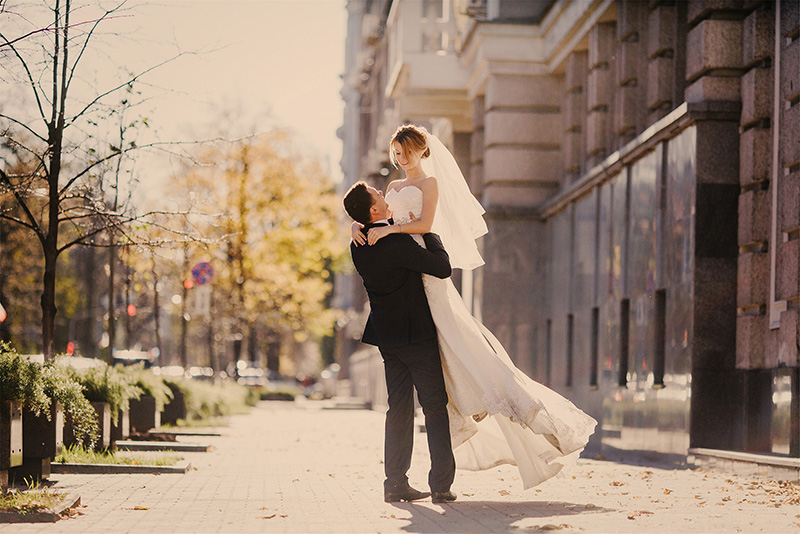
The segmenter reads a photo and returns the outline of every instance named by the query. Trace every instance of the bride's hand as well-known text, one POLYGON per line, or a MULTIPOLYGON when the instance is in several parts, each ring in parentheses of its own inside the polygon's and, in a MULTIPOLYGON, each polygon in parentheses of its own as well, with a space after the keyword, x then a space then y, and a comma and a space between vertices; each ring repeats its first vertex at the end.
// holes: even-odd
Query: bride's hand
POLYGON ((354 243, 358 246, 365 244, 367 240, 361 230, 364 226, 357 222, 353 222, 351 226, 351 236, 354 243))
POLYGON ((379 240, 383 237, 392 233, 396 233, 394 230, 396 226, 393 225, 389 226, 383 226, 375 227, 371 228, 368 232, 367 240, 369 245, 373 245, 379 240))

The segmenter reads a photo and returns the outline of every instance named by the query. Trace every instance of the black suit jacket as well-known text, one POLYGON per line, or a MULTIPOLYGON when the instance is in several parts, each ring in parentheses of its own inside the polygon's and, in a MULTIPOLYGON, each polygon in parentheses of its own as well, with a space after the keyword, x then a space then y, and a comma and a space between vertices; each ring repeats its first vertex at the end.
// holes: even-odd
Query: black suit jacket
MULTIPOLYGON (((443 279, 451 275, 449 257, 437 235, 430 233, 423 235, 427 250, 418 244, 409 234, 389 234, 372 246, 351 244, 351 258, 362 279, 369 298, 371 309, 361 341, 365 343, 385 347, 397 347, 419 342, 436 336, 436 329, 432 318, 422 282, 421 273, 426 273, 443 279)), ((382 225, 368 224, 362 229, 365 234, 371 227, 382 225)))

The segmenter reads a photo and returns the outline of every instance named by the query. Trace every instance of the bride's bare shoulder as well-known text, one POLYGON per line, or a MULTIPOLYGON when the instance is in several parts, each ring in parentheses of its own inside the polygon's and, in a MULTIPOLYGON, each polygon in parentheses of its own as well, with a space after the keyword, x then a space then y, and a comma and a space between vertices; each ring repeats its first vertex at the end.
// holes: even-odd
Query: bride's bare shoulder
POLYGON ((400 180, 395 180, 389 183, 386 189, 387 193, 392 190, 396 190, 401 189, 403 184, 406 181, 403 179, 398 179, 400 180))
POLYGON ((438 186, 436 178, 432 176, 428 176, 423 180, 419 184, 420 188, 423 192, 430 191, 438 191, 438 186))

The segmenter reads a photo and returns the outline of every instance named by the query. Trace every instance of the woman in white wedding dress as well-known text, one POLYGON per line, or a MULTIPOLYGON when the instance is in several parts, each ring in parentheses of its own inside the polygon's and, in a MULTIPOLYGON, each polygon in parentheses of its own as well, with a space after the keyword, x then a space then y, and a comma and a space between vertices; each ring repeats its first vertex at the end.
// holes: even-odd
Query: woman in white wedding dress
MULTIPOLYGON (((457 465, 460 469, 483 470, 502 464, 517 465, 525 489, 549 479, 580 454, 594 430, 596 421, 559 394, 534 381, 518 369, 493 334, 470 314, 450 279, 440 279, 422 274, 431 312, 437 328, 446 386, 449 397, 448 408, 453 446, 457 465)), ((471 193, 453 157, 440 141, 421 127, 405 125, 398 128, 390 142, 390 157, 405 173, 405 178, 391 182, 387 188, 386 199, 394 218, 394 225, 370 229, 367 239, 371 245, 390 233, 409 233, 424 247, 420 234, 431 232, 439 234, 454 268, 473 269, 484 264, 474 240, 486 233, 487 228, 482 217, 484 210, 471 193)), ((365 242, 358 223, 353 224, 353 239, 360 246, 365 242)))

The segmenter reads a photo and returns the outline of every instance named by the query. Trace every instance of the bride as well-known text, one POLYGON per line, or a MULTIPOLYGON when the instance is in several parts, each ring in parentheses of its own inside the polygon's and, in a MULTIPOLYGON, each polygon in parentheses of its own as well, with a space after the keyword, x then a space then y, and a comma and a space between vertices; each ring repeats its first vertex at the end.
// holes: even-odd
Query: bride
MULTIPOLYGON (((450 279, 440 279, 423 274, 423 283, 437 330, 447 392, 452 442, 458 468, 470 470, 481 470, 504 464, 517 465, 525 489, 549 479, 580 454, 594 430, 596 421, 557 393, 531 379, 517 368, 494 335, 470 314, 450 279)), ((488 231, 482 216, 485 211, 471 193, 453 157, 440 140, 421 127, 405 124, 398 128, 390 140, 390 160, 404 171, 406 177, 389 183, 385 197, 394 218, 394 224, 370 229, 365 240, 358 223, 353 223, 352 234, 357 245, 373 244, 390 233, 414 234, 414 238, 424 247, 421 234, 431 232, 438 233, 450 257, 452 267, 470 270, 484 264, 474 240, 488 231)))

